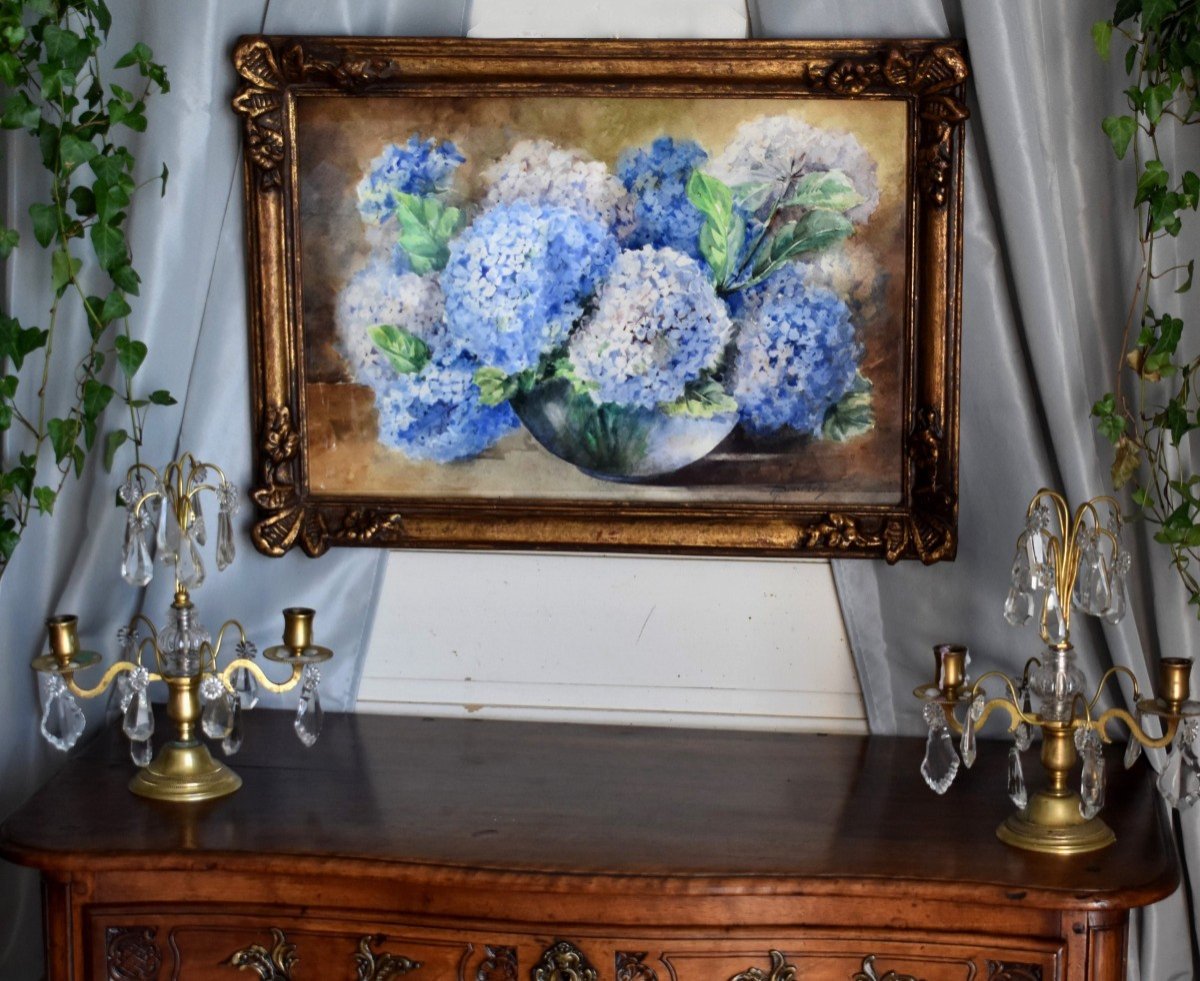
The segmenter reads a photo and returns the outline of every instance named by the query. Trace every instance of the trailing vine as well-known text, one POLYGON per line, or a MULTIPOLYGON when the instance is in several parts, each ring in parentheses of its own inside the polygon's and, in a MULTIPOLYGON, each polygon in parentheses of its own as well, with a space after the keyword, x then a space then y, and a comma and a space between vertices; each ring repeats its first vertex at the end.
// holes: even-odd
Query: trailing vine
MULTIPOLYGON (((137 455, 148 406, 174 404, 169 392, 158 390, 141 399, 132 383, 148 348, 130 332, 130 297, 138 295, 140 278, 133 265, 125 230, 135 186, 135 158, 121 139, 125 132, 145 132, 147 98, 169 88, 166 71, 141 42, 113 62, 113 70, 136 79, 136 91, 105 80, 102 69, 112 16, 104 0, 0 0, 0 127, 25 131, 37 144, 47 179, 44 196, 28 208, 34 238, 47 255, 44 281, 24 282, 21 288, 52 297, 42 323, 20 323, 10 309, 0 311, 0 433, 4 441, 3 467, 0 471, 0 577, 32 516, 51 513, 65 481, 81 474, 88 455, 102 445, 106 468, 122 444, 131 443, 137 455), (51 381, 71 370, 76 383, 69 397, 53 405, 51 381), (105 409, 113 402, 123 407, 126 421, 99 438, 105 409)), ((0 225, 0 259, 7 259, 22 242, 18 230, 0 225)), ((160 175, 145 183, 160 183, 164 194, 168 175, 165 163, 160 175)))
MULTIPOLYGON (((1138 210, 1139 270, 1124 327, 1124 338, 1114 388, 1092 407, 1100 430, 1116 447, 1111 479, 1116 487, 1132 484, 1134 502, 1156 529, 1154 539, 1168 547, 1172 561, 1200 617, 1200 476, 1195 455, 1200 446, 1195 437, 1200 427, 1199 355, 1186 355, 1183 319, 1168 312, 1170 293, 1186 294, 1193 285, 1195 260, 1165 263, 1160 260, 1164 239, 1180 235, 1183 213, 1200 205, 1200 178, 1194 169, 1169 169, 1162 147, 1168 127, 1179 133, 1200 121, 1200 97, 1196 88, 1200 61, 1200 0, 1118 0, 1112 20, 1095 24, 1092 37, 1101 56, 1107 58, 1115 34, 1128 40, 1124 69, 1133 82, 1125 91, 1129 113, 1107 117, 1101 125, 1120 160, 1132 149, 1136 181, 1132 203, 1138 210)), ((1173 147, 1181 165, 1200 143, 1181 136, 1173 147)))

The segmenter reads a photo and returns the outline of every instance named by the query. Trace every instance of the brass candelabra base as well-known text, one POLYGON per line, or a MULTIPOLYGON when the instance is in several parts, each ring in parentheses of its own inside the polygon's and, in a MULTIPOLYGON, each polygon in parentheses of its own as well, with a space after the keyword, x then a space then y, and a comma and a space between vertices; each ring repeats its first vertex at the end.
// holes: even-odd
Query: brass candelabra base
POLYGON ((1116 834, 1099 818, 1084 819, 1080 812, 1081 799, 1079 793, 1043 791, 1033 795, 1025 808, 1009 816, 997 829, 998 838, 1008 844, 1022 849, 1049 854, 1066 855, 1085 853, 1104 848, 1116 842, 1116 834))
POLYGON ((222 797, 235 792, 242 784, 241 778, 229 767, 213 758, 207 747, 199 740, 173 740, 162 747, 152 762, 137 772, 128 787, 134 793, 147 798, 180 803, 205 801, 222 797))

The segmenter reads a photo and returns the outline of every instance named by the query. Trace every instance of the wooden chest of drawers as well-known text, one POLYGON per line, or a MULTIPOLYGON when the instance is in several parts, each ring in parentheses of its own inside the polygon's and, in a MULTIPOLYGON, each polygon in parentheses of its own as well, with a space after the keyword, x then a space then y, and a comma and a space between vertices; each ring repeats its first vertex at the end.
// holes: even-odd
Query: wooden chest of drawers
POLYGON ((393 978, 530 981, 1000 981, 1122 979, 1128 909, 1167 896, 1177 885, 1172 846, 1146 770, 1111 767, 1108 818, 1120 840, 1107 851, 1065 860, 1017 852, 993 838, 1004 813, 1004 747, 984 744, 977 765, 942 799, 928 791, 918 774, 921 740, 598 727, 329 715, 321 743, 307 751, 293 738, 287 713, 255 712, 247 718, 245 749, 233 762, 246 781, 237 795, 201 806, 168 805, 136 798, 124 789, 132 769, 119 736, 105 734, 5 823, 0 838, 5 857, 41 869, 45 886, 46 943, 50 981, 202 981, 239 978, 382 981, 393 978))

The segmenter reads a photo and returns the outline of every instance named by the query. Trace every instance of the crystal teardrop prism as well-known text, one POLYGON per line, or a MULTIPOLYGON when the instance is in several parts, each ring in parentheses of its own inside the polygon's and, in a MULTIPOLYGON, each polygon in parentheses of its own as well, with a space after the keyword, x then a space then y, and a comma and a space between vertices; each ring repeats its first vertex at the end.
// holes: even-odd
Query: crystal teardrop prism
POLYGON ((1061 605, 1056 587, 1051 586, 1046 594, 1043 613, 1044 627, 1048 642, 1052 644, 1063 644, 1067 638, 1067 631, 1066 620, 1061 605))
POLYGON ((142 767, 148 766, 152 762, 153 756, 153 750, 150 740, 135 740, 130 742, 130 756, 135 765, 142 767))
POLYGON ((244 710, 252 710, 259 702, 258 683, 248 668, 239 666, 233 673, 230 680, 231 685, 241 705, 244 710))
MULTIPOLYGON (((1019 721, 1014 731, 1014 745, 1021 752, 1027 751, 1032 744, 1033 738, 1032 728, 1029 723, 1019 721)), ((1032 714, 1031 696, 1028 685, 1023 685, 1020 691, 1020 711, 1027 716, 1032 714)))
MULTIPOLYGON (((1141 756, 1143 747, 1139 740, 1131 733, 1129 736, 1123 760, 1126 769, 1131 768, 1141 756)), ((1142 712, 1138 709, 1135 713, 1138 728, 1144 732, 1142 712)))
POLYGON ((56 676, 53 680, 59 683, 48 694, 41 717, 40 730, 44 738, 54 747, 65 752, 72 748, 84 731, 86 722, 84 714, 74 697, 56 676))
POLYGON ((1119 578, 1114 577, 1111 589, 1109 604, 1102 614, 1104 620, 1112 624, 1120 622, 1125 616, 1127 605, 1125 590, 1123 581, 1119 578))
POLYGON ((150 738, 154 731, 154 719, 148 694, 145 688, 136 689, 136 678, 134 682, 135 692, 124 715, 122 729, 131 741, 144 741, 150 738))
POLYGON ((323 722, 323 710, 320 702, 319 691, 320 674, 315 665, 310 664, 305 666, 302 690, 298 703, 294 723, 294 729, 301 742, 307 747, 312 747, 319 738, 323 722))
POLYGON ((169 498, 164 497, 159 510, 156 544, 158 560, 166 565, 176 562, 180 546, 180 531, 176 514, 169 498))
POLYGON ((241 707, 238 699, 231 696, 227 701, 230 705, 231 723, 228 732, 222 740, 221 744, 222 752, 227 756, 235 755, 243 745, 243 738, 241 718, 241 707))
POLYGON ((1195 769, 1187 765, 1181 752, 1172 752, 1157 782, 1157 788, 1168 805, 1181 811, 1189 809, 1200 797, 1200 776, 1195 769))
POLYGON ((207 530, 202 508, 201 497, 198 493, 190 498, 191 516, 191 521, 188 531, 198 545, 203 546, 207 543, 207 530))
POLYGON ((228 736, 234 725, 237 706, 237 700, 233 695, 223 691, 220 697, 215 698, 205 704, 201 714, 201 728, 206 737, 213 739, 222 739, 228 736))
POLYGON ((1018 546, 1014 559, 1010 577, 1010 584, 1015 590, 1027 592, 1035 588, 1032 578, 1031 569, 1027 550, 1022 546, 1018 546))
POLYGON ((1028 802, 1028 796, 1023 774, 1020 752, 1015 745, 1009 749, 1008 760, 1008 770, 1007 791, 1009 799, 1018 809, 1024 809, 1028 802))
POLYGON ((153 577, 153 562, 146 534, 146 516, 130 512, 127 517, 124 546, 122 555, 121 574, 127 583, 140 587, 147 585, 153 577))
POLYGON ((235 550, 232 525, 232 518, 228 512, 221 510, 218 514, 218 523, 216 553, 216 563, 219 571, 223 571, 231 565, 235 556, 235 550))
POLYGON ((924 716, 929 728, 925 755, 921 767, 921 773, 928 786, 937 794, 944 794, 950 787, 958 771, 959 761, 941 705, 930 701, 924 708, 924 716))
POLYGON ((193 537, 188 535, 185 542, 181 544, 177 557, 176 570, 176 577, 181 584, 190 589, 197 589, 203 584, 205 576, 203 562, 193 537))
POLYGON ((960 755, 963 765, 970 769, 973 765, 977 756, 976 728, 978 722, 982 715, 984 706, 984 699, 982 695, 977 695, 970 704, 963 724, 960 745, 960 755))
POLYGON ((106 724, 110 724, 123 717, 134 694, 128 673, 122 672, 117 675, 112 686, 106 705, 105 716, 106 724))
POLYGON ((1008 592, 1004 607, 1004 618, 1011 626, 1021 626, 1025 624, 1032 618, 1035 605, 1034 596, 1029 592, 1013 586, 1008 592))
POLYGON ((1104 806, 1106 774, 1104 764, 1101 739, 1097 731, 1091 727, 1077 730, 1075 736, 1076 745, 1081 755, 1082 763, 1079 813, 1086 819, 1094 818, 1104 806))

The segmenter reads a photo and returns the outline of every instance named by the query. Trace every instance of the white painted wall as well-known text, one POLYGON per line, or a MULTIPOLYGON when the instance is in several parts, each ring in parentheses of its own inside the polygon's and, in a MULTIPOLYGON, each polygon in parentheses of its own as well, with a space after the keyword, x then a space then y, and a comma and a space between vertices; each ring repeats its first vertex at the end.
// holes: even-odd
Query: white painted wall
MULTIPOLYGON (((390 556, 358 699, 362 710, 450 716, 472 713, 490 717, 843 732, 866 731, 865 715, 828 563, 601 556, 399 552, 390 556)), ((748 32, 744 0, 473 0, 469 21, 471 36, 743 37, 748 32)))

